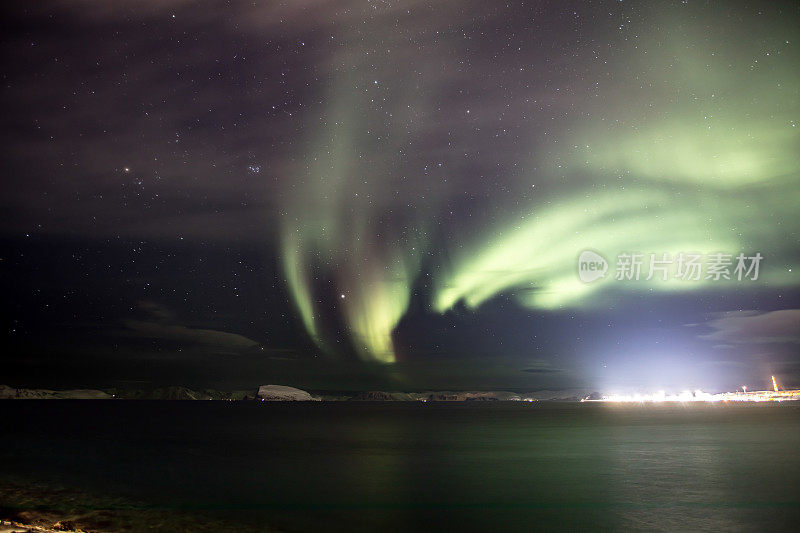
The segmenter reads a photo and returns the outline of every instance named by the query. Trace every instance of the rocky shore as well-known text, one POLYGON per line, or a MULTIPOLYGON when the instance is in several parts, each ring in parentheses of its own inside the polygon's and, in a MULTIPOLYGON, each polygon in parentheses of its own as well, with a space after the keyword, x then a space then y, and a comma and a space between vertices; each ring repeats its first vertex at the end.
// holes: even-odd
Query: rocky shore
POLYGON ((66 532, 79 533, 88 533, 78 529, 71 529, 71 524, 67 523, 57 522, 53 525, 53 528, 43 527, 29 524, 25 524, 14 521, 4 520, 0 520, 0 533, 62 533, 66 532))

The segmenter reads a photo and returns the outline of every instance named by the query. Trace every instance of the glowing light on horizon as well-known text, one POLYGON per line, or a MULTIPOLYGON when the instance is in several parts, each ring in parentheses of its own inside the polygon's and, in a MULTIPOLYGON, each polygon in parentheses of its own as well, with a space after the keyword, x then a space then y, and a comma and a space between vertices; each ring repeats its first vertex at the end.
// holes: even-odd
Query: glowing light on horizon
POLYGON ((704 402, 743 402, 796 401, 800 400, 800 390, 778 391, 756 391, 746 392, 746 385, 743 392, 727 392, 712 394, 698 389, 693 391, 685 390, 676 394, 668 394, 663 391, 653 393, 611 394, 603 396, 599 399, 584 398, 583 402, 637 403, 663 403, 670 402, 681 403, 704 402))

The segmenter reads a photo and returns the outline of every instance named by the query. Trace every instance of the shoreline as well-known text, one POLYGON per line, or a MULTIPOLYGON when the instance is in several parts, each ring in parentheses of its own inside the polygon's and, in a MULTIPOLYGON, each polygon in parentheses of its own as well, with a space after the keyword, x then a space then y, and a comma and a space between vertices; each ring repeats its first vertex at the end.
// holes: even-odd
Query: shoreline
POLYGON ((26 524, 11 520, 0 520, 0 533, 80 533, 84 533, 84 531, 79 529, 70 529, 58 527, 62 522, 55 523, 51 528, 43 527, 31 524, 26 524), (57 527, 56 529, 52 529, 52 527, 57 527))
POLYGON ((313 393, 287 386, 261 386, 256 392, 242 391, 220 391, 204 390, 196 391, 183 387, 170 387, 158 389, 126 391, 107 391, 87 389, 69 390, 31 389, 16 388, 0 385, 0 400, 75 400, 182 401, 254 402, 283 403, 466 403, 481 402, 524 403, 535 402, 629 404, 742 403, 778 403, 800 401, 800 389, 768 391, 724 392, 711 394, 700 391, 686 391, 677 395, 667 395, 662 392, 653 394, 609 395, 573 389, 559 391, 547 390, 522 393, 507 391, 433 391, 416 392, 378 391, 355 392, 332 394, 323 392, 313 393))

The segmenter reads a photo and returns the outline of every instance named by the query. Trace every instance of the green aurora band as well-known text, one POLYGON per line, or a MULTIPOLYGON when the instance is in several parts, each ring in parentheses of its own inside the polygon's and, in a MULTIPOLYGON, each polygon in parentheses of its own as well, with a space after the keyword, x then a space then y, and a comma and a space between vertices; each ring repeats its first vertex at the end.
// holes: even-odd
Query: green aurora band
POLYGON ((418 200, 402 208, 392 205, 396 196, 410 197, 414 190, 397 168, 404 148, 421 126, 409 110, 413 101, 417 108, 422 97, 414 91, 397 97, 405 102, 390 124, 378 113, 366 114, 382 90, 372 77, 368 78, 337 66, 359 60, 352 53, 332 61, 331 72, 335 82, 328 101, 330 105, 320 119, 322 126, 315 136, 307 166, 302 171, 304 177, 302 189, 286 191, 288 205, 281 230, 281 244, 283 267, 292 298, 308 333, 323 352, 334 353, 342 340, 336 332, 326 331, 320 315, 333 306, 346 325, 349 341, 363 359, 382 362, 395 362, 395 353, 391 336, 394 328, 407 309, 412 284, 419 270, 420 257, 427 244, 424 213, 430 211, 425 201, 418 200), (318 293, 322 286, 327 286, 325 302, 318 293), (387 159, 386 152, 396 155, 387 159))
MULTIPOLYGON (((650 45, 630 48, 608 66, 615 74, 592 102, 570 101, 570 106, 584 106, 583 121, 569 123, 545 137, 531 119, 530 175, 523 180, 513 177, 510 188, 536 185, 537 196, 523 203, 497 197, 505 215, 479 227, 447 235, 435 249, 426 231, 435 225, 446 192, 423 200, 403 176, 409 172, 395 155, 425 135, 417 114, 402 115, 413 106, 422 109, 437 83, 393 90, 395 115, 391 121, 361 111, 375 101, 374 85, 361 67, 341 72, 338 67, 361 57, 362 47, 332 61, 333 83, 325 120, 308 152, 304 191, 286 191, 290 201, 282 229, 283 266, 290 291, 308 333, 323 351, 336 352, 321 323, 320 307, 331 307, 318 296, 320 282, 332 284, 331 294, 345 296, 334 304, 354 345, 364 360, 395 362, 392 332, 408 308, 413 282, 420 274, 422 256, 433 253, 431 308, 444 313, 460 302, 473 309, 499 294, 513 294, 520 305, 533 309, 588 308, 613 304, 630 291, 738 290, 746 282, 774 288, 798 285, 798 206, 800 202, 800 130, 797 126, 800 97, 798 44, 771 35, 797 35, 797 30, 769 31, 780 22, 749 28, 721 22, 711 28, 667 14, 662 15, 664 31, 650 38, 650 45), (612 262, 619 253, 761 253, 764 257, 759 281, 612 281, 613 270, 604 281, 584 285, 576 275, 577 256, 585 249, 596 250, 612 262)), ((403 61, 389 56, 370 59, 385 62, 385 70, 403 72, 403 61)), ((432 81, 435 61, 428 65, 432 81)))

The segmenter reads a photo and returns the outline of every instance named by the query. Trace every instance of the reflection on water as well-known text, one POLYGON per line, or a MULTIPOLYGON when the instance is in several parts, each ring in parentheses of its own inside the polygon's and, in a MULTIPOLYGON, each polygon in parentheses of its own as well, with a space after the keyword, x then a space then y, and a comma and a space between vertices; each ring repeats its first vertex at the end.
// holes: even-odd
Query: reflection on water
MULTIPOLYGON (((277 404, 206 402, 64 402, 3 402, 0 407, 5 427, 14 428, 15 438, 0 442, 0 474, 6 486, 28 487, 65 486, 81 496, 83 507, 133 508, 149 519, 154 510, 168 511, 174 521, 200 516, 246 530, 276 529, 328 531, 512 530, 543 529, 699 530, 788 529, 800 519, 800 409, 793 405, 620 406, 592 404, 416 404, 277 404)), ((4 507, 21 507, 7 489, 0 497, 4 507)), ((40 499, 58 508, 57 496, 40 499)), ((163 531, 177 524, 162 522, 163 531)))
POLYGON ((615 512, 623 529, 656 529, 667 531, 691 529, 714 530, 762 530, 771 525, 778 530, 789 529, 798 516, 800 480, 800 458, 794 450, 800 442, 796 406, 785 412, 780 409, 749 410, 725 406, 692 408, 656 409, 647 417, 641 415, 649 410, 640 408, 637 416, 628 416, 629 424, 618 426, 613 443, 606 447, 614 451, 613 492, 619 496, 621 505, 615 512))

